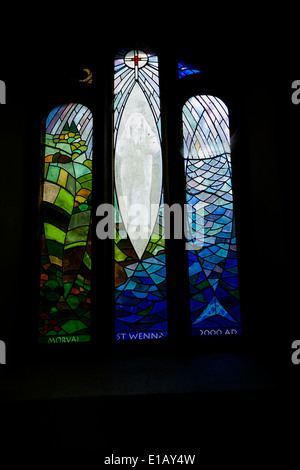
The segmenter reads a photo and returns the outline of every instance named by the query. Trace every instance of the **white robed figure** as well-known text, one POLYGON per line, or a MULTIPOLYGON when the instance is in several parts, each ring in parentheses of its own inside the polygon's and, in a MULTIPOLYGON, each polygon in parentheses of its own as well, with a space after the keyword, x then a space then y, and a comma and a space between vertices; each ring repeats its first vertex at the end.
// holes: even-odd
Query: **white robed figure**
POLYGON ((161 148, 159 136, 150 107, 140 88, 137 84, 136 89, 131 94, 123 114, 116 144, 115 167, 115 177, 116 189, 119 207, 125 229, 139 258, 141 259, 151 237, 157 217, 160 203, 162 187, 162 165, 161 148))

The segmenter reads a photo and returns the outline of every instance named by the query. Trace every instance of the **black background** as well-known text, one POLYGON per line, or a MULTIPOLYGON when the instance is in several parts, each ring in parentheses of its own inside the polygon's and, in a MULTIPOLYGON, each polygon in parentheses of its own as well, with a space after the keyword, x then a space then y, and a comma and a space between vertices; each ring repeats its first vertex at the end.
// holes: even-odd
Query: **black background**
MULTIPOLYGON (((291 102, 292 82, 300 78, 296 23, 291 12, 273 17, 274 11, 264 14, 257 10, 232 11, 230 23, 222 14, 206 13, 199 6, 178 6, 165 19, 147 4, 124 12, 112 7, 98 12, 93 7, 77 8, 73 22, 64 21, 65 9, 49 16, 44 13, 33 22, 22 21, 22 13, 3 36, 0 66, 0 79, 6 82, 7 104, 0 108, 1 181, 1 249, 2 281, 0 338, 7 343, 7 365, 1 369, 0 378, 20 387, 9 396, 4 393, 0 405, 5 421, 3 436, 7 443, 26 447, 29 452, 44 448, 46 442, 54 448, 97 448, 105 455, 110 451, 124 455, 145 455, 155 451, 180 453, 191 449, 197 454, 199 463, 203 454, 213 455, 216 447, 224 457, 236 458, 239 447, 257 456, 263 448, 268 456, 277 456, 285 433, 292 448, 296 438, 292 425, 297 423, 300 367, 291 363, 291 343, 300 337, 298 297, 299 271, 298 187, 300 108, 291 102), (230 99, 236 112, 232 118, 231 129, 237 140, 234 166, 237 201, 242 306, 245 318, 246 342, 242 349, 254 356, 270 380, 257 384, 253 370, 247 371, 243 388, 230 378, 239 376, 229 369, 226 387, 218 386, 218 370, 215 385, 205 391, 205 378, 200 393, 156 393, 134 394, 87 398, 66 397, 61 399, 38 398, 39 381, 32 382, 35 388, 23 394, 24 376, 17 382, 19 371, 34 359, 28 340, 36 301, 31 287, 35 274, 35 260, 38 253, 37 207, 39 142, 30 139, 42 117, 43 105, 48 97, 51 105, 62 82, 79 73, 83 67, 94 67, 99 71, 117 45, 137 40, 150 44, 164 55, 177 56, 197 66, 207 74, 201 84, 211 83, 230 99), (35 424, 30 434, 26 432, 29 421, 35 424), (24 260, 29 267, 22 271, 24 260)), ((198 76, 190 87, 199 87, 198 76)))

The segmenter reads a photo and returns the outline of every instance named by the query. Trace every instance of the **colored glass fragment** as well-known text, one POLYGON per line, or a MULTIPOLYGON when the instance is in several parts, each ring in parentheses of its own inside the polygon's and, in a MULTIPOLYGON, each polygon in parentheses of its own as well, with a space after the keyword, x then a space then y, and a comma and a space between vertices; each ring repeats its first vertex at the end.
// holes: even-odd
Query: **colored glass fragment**
POLYGON ((201 73, 201 71, 197 68, 196 67, 186 63, 182 61, 181 61, 179 62, 178 63, 178 74, 179 78, 182 78, 186 76, 198 73, 201 73))

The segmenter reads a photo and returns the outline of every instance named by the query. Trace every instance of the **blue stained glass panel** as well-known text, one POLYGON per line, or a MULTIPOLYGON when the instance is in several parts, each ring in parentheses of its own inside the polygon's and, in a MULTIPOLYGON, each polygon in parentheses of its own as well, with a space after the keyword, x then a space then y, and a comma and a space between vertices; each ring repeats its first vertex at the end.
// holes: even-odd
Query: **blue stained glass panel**
POLYGON ((233 207, 233 198, 231 176, 231 158, 228 110, 225 104, 219 99, 212 96, 204 95, 192 97, 184 104, 182 114, 184 145, 184 150, 186 185, 186 202, 191 206, 187 213, 187 230, 190 240, 188 247, 190 302, 193 335, 218 335, 241 334, 241 323, 236 241, 233 207))

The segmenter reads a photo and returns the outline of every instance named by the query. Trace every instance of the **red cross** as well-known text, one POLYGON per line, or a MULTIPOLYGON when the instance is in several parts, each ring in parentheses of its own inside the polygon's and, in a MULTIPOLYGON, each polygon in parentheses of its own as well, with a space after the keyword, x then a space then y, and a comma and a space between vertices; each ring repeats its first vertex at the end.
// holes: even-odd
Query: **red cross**
POLYGON ((135 61, 135 66, 138 66, 138 62, 142 59, 137 56, 139 55, 135 55, 134 58, 130 59, 133 61, 135 61))

